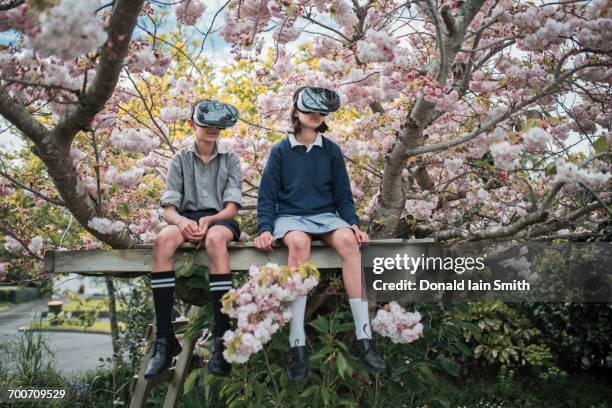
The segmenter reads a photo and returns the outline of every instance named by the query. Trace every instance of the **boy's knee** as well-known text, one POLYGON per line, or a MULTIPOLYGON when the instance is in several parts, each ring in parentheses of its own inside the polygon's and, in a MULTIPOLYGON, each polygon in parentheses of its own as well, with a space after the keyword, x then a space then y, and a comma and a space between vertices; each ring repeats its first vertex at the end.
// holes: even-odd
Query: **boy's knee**
POLYGON ((205 243, 206 249, 208 253, 213 254, 216 252, 226 250, 227 246, 227 242, 225 237, 220 232, 214 231, 209 231, 206 236, 205 243))

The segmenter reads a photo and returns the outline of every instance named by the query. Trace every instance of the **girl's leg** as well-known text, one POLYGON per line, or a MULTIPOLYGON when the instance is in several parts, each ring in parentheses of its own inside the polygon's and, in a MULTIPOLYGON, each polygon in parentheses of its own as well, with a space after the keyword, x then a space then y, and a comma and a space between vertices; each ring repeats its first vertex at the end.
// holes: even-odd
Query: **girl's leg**
MULTIPOLYGON (((301 231, 289 231, 282 240, 288 248, 289 255, 288 258, 288 266, 292 267, 298 265, 302 262, 306 262, 310 256, 311 239, 309 235, 301 231)), ((290 305, 292 316, 290 324, 290 334, 289 339, 291 347, 301 346, 305 346, 304 316, 306 305, 306 296, 301 296, 290 305)))
POLYGON ((209 373, 219 376, 228 376, 231 370, 231 364, 225 361, 222 354, 224 350, 222 336, 230 327, 230 321, 229 317, 221 311, 223 295, 231 289, 231 273, 227 248, 227 243, 233 239, 233 233, 226 227, 220 225, 216 225, 209 228, 205 240, 205 246, 207 254, 210 259, 210 289, 213 302, 214 324, 212 331, 213 339, 213 351, 208 364, 209 373))
POLYGON ((355 324, 356 332, 356 339, 372 338, 368 309, 368 302, 361 299, 361 258, 359 246, 353 232, 348 228, 341 228, 322 236, 327 244, 335 249, 341 257, 343 278, 344 283, 355 324))
POLYGON ((351 347, 351 352, 362 361, 371 372, 381 373, 386 371, 385 364, 375 347, 370 324, 368 308, 368 302, 361 299, 361 258, 358 243, 351 229, 347 228, 341 228, 323 236, 324 241, 339 253, 342 261, 343 278, 355 324, 356 331, 356 335, 351 347))

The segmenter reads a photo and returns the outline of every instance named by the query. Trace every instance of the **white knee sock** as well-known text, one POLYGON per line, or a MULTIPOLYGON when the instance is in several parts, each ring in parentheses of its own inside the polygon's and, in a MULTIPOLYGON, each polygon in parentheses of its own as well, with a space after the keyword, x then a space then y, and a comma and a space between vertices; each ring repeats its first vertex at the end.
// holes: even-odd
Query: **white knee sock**
POLYGON ((290 323, 290 335, 289 337, 290 347, 301 346, 305 346, 305 340, 306 342, 304 327, 304 320, 307 296, 302 296, 293 301, 290 305, 290 309, 292 316, 290 323))
POLYGON ((349 299, 349 302, 353 317, 355 325, 356 333, 356 337, 358 340, 366 338, 372 339, 372 335, 370 322, 368 308, 368 302, 359 298, 349 299))

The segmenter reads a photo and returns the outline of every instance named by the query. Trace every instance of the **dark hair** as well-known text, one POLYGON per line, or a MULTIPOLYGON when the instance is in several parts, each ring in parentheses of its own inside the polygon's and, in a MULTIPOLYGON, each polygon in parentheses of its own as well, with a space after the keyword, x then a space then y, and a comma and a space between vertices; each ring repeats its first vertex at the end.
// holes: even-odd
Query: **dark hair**
MULTIPOLYGON (((297 108, 297 101, 299 93, 308 86, 302 86, 296 90, 293 96, 293 103, 291 113, 291 122, 293 126, 293 132, 296 137, 301 130, 301 126, 297 114, 298 109, 297 108)), ((314 130, 317 132, 323 133, 329 129, 329 128, 324 121, 314 130)))

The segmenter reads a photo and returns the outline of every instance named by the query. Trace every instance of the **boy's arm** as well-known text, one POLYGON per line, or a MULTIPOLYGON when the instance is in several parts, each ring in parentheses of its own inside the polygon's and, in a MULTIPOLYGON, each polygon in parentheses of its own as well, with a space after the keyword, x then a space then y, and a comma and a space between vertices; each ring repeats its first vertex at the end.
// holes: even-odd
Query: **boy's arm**
POLYGON ((274 227, 274 222, 276 211, 277 197, 281 182, 280 153, 278 149, 273 147, 270 152, 260 183, 258 195, 257 213, 258 221, 258 229, 260 234, 266 231, 272 232, 274 227))
MULTIPOLYGON (((183 174, 181 165, 180 156, 177 154, 170 160, 166 180, 166 188, 160 199, 160 207, 166 207, 173 206, 175 210, 181 208, 183 197, 183 174)), ((164 212, 164 219, 165 217, 165 210, 164 212)), ((167 219, 166 222, 170 223, 167 219)))
MULTIPOLYGON (((239 157, 235 154, 229 154, 228 173, 228 178, 222 199, 222 200, 226 210, 229 203, 234 203, 237 208, 241 207, 243 202, 242 193, 242 172, 239 157)), ((234 215, 228 218, 233 218, 234 215)), ((226 219, 225 217, 220 219, 226 219)))

